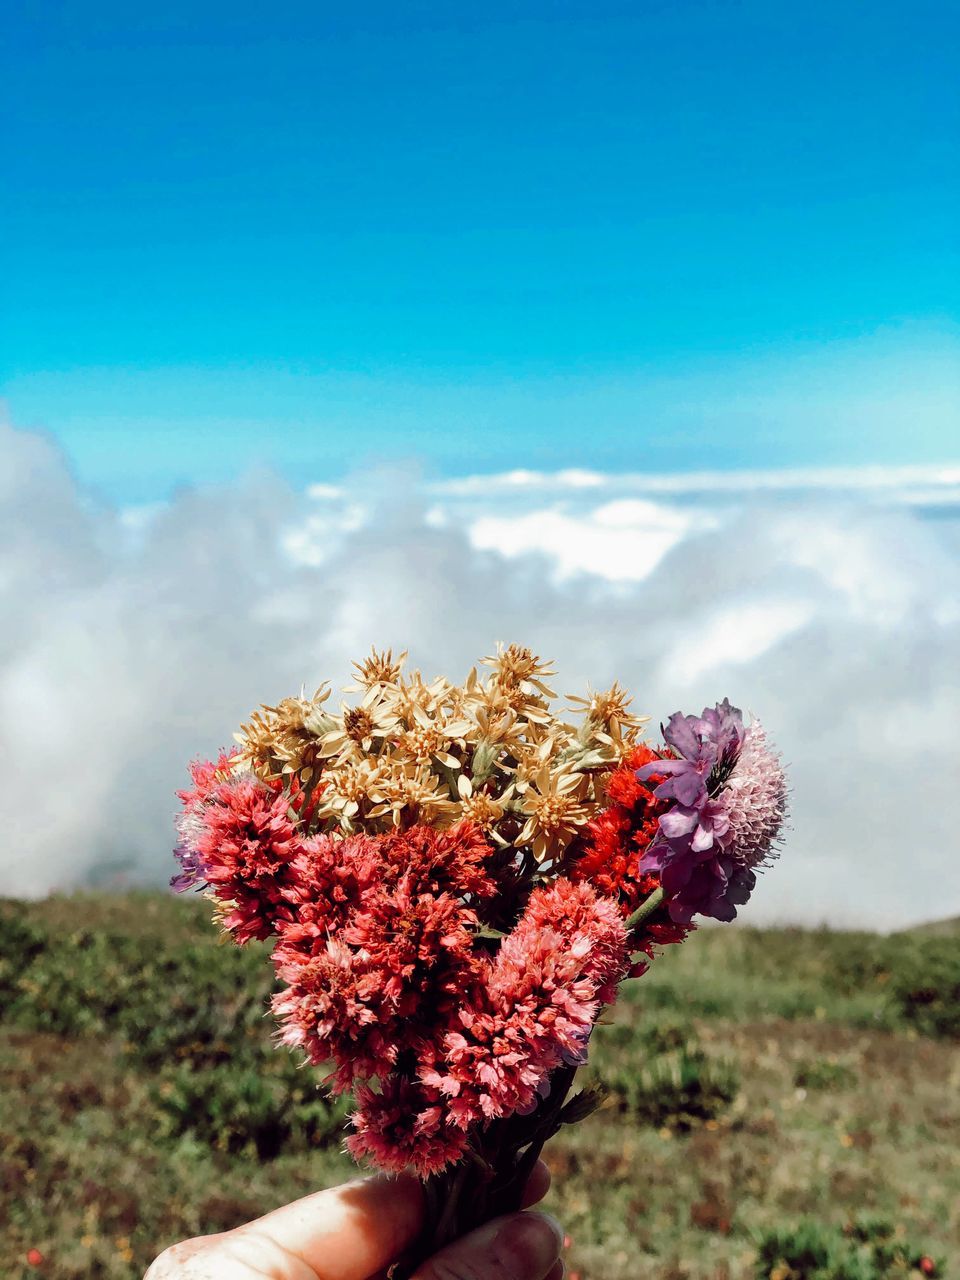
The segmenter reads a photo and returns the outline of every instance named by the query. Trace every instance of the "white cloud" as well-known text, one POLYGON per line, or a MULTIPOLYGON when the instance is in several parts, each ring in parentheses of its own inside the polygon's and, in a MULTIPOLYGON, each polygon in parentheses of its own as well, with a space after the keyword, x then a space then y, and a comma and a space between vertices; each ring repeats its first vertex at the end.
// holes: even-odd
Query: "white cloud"
POLYGON ((707 496, 810 492, 873 496, 909 506, 960 500, 960 465, 832 467, 808 467, 774 470, 736 469, 663 474, 632 472, 609 474, 578 470, 561 470, 554 472, 518 471, 452 478, 434 482, 429 489, 438 495, 458 498, 477 497, 489 499, 491 494, 526 493, 561 493, 588 489, 674 497, 686 495, 707 496))
POLYGON ((806 602, 797 599, 777 601, 775 597, 753 602, 742 600, 722 607, 703 619, 702 628, 692 635, 680 637, 664 666, 664 673, 669 680, 680 685, 691 684, 719 667, 745 664, 764 655, 810 620, 812 610, 806 602))
POLYGON ((667 553, 694 528, 710 523, 708 518, 634 499, 606 503, 587 512, 572 512, 557 508, 538 510, 518 515, 480 515, 468 525, 468 536, 473 548, 497 551, 508 559, 540 552, 552 561, 554 578, 558 583, 578 574, 593 574, 615 582, 639 582, 648 576, 667 553))
POLYGON ((103 879, 162 883, 169 874, 173 795, 190 757, 217 749, 253 705, 325 678, 345 684, 350 661, 374 643, 405 647, 424 670, 461 674, 499 638, 521 640, 558 659, 564 692, 621 678, 655 719, 725 696, 759 713, 791 762, 795 823, 782 863, 765 878, 745 917, 894 925, 960 911, 955 793, 960 767, 959 520, 925 518, 901 502, 903 492, 936 489, 940 472, 877 482, 849 475, 843 487, 793 475, 720 493, 721 485, 653 490, 601 475, 596 483, 428 486, 410 474, 365 476, 301 495, 265 473, 226 489, 181 493, 167 506, 131 518, 88 502, 54 447, 41 436, 0 428, 0 752, 1 892, 29 895, 103 879))

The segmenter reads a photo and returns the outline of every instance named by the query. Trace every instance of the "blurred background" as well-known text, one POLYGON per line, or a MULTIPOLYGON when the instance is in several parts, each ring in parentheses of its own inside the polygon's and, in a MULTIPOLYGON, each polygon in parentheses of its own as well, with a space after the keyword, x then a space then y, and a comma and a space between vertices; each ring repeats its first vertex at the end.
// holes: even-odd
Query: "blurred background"
POLYGON ((188 759, 222 746, 251 707, 328 679, 340 685, 372 643, 410 649, 412 663, 459 678, 501 638, 558 659, 563 692, 622 679, 654 721, 723 696, 762 715, 791 765, 795 796, 790 855, 751 906, 752 917, 893 927, 960 910, 953 789, 960 766, 960 404, 958 94, 951 64, 957 18, 948 6, 725 4, 495 4, 475 13, 442 2, 362 6, 178 4, 150 8, 69 0, 15 9, 5 50, 4 245, 0 731, 2 744, 0 888, 24 896, 83 885, 165 883, 174 795, 188 759))
MULTIPOLYGON (((574 1265, 589 1276, 837 1278, 854 1272, 789 1268, 757 1235, 832 1216, 860 1252, 909 1229, 960 1255, 957 1083, 955 930, 917 959, 900 930, 960 916, 956 790, 960 769, 960 102, 956 77, 958 10, 942 3, 590 2, 365 5, 53 1, 10 8, 3 51, 0 367, 0 893, 7 896, 0 988, 10 1024, 0 1074, 33 1102, 0 1116, 0 1185, 10 1199, 9 1274, 132 1276, 167 1235, 227 1226, 344 1169, 325 1148, 338 1121, 273 1062, 253 971, 207 946, 203 912, 152 894, 171 876, 172 815, 189 760, 223 747, 253 707, 327 680, 339 687, 371 645, 409 649, 411 665, 458 680, 502 639, 556 659, 563 693, 622 680, 654 723, 724 697, 760 716, 790 765, 793 818, 784 854, 743 913, 745 925, 857 928, 857 935, 747 930, 694 939, 651 997, 656 1023, 605 1041, 606 1082, 637 1126, 607 1125, 593 1150, 567 1150, 562 1209, 582 1240, 574 1265), (128 1201, 158 1132, 170 1145, 148 1207, 128 1201), (846 1219, 864 1204, 888 1215, 889 1232, 846 1219), (234 1079, 222 1070, 253 1038, 261 1047, 234 1079), (613 1186, 610 1215, 597 1217, 586 1189, 613 1186), (155 1011, 174 1000, 178 1013, 144 1037, 155 1011), (643 1085, 630 1063, 667 1056, 643 1085), (143 1148, 116 1144, 142 1124, 143 1148)), ((922 1251, 858 1277, 920 1273, 922 1251)))

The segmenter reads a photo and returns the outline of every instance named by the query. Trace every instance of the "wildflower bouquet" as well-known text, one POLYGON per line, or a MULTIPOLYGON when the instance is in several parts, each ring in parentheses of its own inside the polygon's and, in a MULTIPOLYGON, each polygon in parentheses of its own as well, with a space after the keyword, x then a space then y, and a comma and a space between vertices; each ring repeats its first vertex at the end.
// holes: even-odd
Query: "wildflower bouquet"
POLYGON ((576 724, 563 719, 552 706, 551 669, 528 650, 503 646, 461 685, 404 674, 402 656, 375 652, 357 667, 353 704, 330 710, 328 688, 260 709, 242 729, 233 752, 192 767, 193 787, 181 794, 176 888, 203 887, 224 930, 238 943, 269 938, 280 988, 272 1003, 282 1041, 326 1069, 330 1090, 351 1093, 355 1104, 347 1145, 355 1157, 389 1171, 412 1170, 423 1180, 429 1208, 423 1255, 496 1214, 514 1209, 542 1146, 561 1126, 584 1118, 599 1100, 589 1092, 570 1093, 594 1026, 624 979, 641 976, 658 946, 683 941, 698 914, 729 921, 754 888, 756 872, 773 857, 787 806, 784 773, 758 722, 748 726, 727 700, 697 716, 672 715, 656 748, 639 740, 643 723, 620 686, 572 700, 576 724))

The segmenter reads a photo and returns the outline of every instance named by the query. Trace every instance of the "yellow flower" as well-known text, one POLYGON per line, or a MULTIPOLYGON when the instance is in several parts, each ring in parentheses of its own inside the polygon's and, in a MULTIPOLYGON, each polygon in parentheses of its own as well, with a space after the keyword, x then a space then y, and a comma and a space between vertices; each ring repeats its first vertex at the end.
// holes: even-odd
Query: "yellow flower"
POLYGON ((374 804, 368 815, 370 819, 385 817, 393 826, 407 826, 417 823, 445 826, 455 821, 459 815, 459 805, 451 799, 449 789, 427 767, 410 762, 403 764, 392 760, 388 767, 383 770, 369 795, 374 804))
POLYGON ((493 844, 515 848, 524 862, 559 859, 579 829, 603 807, 606 775, 634 741, 644 720, 630 713, 630 698, 619 685, 572 700, 584 718, 578 727, 565 721, 551 703, 555 696, 547 681, 554 668, 525 646, 499 644, 496 653, 481 660, 488 673, 474 667, 460 686, 440 677, 427 682, 418 670, 404 675, 405 653, 372 650, 368 658, 354 664, 359 703, 332 715, 326 708, 328 688, 259 709, 242 728, 236 768, 251 768, 264 780, 301 781, 316 807, 305 811, 309 831, 377 833, 418 822, 447 826, 464 819, 476 824, 493 844))
POLYGON ((429 764, 433 759, 449 769, 460 770, 466 737, 472 732, 473 727, 468 719, 448 719, 442 710, 434 710, 433 714, 421 705, 413 705, 408 718, 409 727, 400 734, 397 741, 397 754, 406 755, 418 764, 429 764), (454 748, 460 754, 453 754, 454 748))
POLYGON ((464 819, 473 823, 492 838, 498 844, 505 845, 510 843, 496 831, 496 824, 504 817, 515 795, 515 787, 512 783, 498 796, 483 790, 475 790, 472 779, 462 772, 458 779, 458 792, 461 803, 461 814, 464 819))
POLYGON ((247 765, 265 781, 298 773, 303 782, 308 782, 320 769, 319 733, 327 718, 322 708, 331 691, 323 685, 310 699, 303 696, 284 699, 276 706, 262 706, 234 738, 241 747, 237 764, 247 765))
POLYGON ((511 644, 506 646, 499 642, 496 655, 489 655, 481 660, 482 664, 494 668, 494 681, 501 690, 507 691, 527 685, 527 693, 539 693, 542 697, 551 698, 557 695, 544 683, 544 678, 557 674, 548 662, 544 662, 527 647, 511 644))
POLYGON ((511 644, 505 647, 500 644, 496 656, 489 656, 481 660, 483 664, 493 667, 493 676, 484 691, 486 703, 492 708, 510 708, 524 719, 534 724, 549 724, 553 718, 547 701, 555 695, 543 678, 554 674, 554 670, 528 648, 511 644))
POLYGON ((492 689, 481 691, 479 696, 467 706, 467 711, 475 727, 475 735, 493 743, 497 743, 517 754, 516 748, 521 745, 529 729, 528 725, 522 721, 517 711, 503 694, 492 689))
POLYGON ((407 680, 401 681, 395 686, 395 692, 398 714, 409 725, 420 714, 424 714, 430 718, 443 714, 452 706, 455 700, 455 689, 445 678, 438 677, 428 685, 424 681, 420 672, 416 670, 407 680))
POLYGON ((324 775, 324 786, 318 807, 318 817, 335 819, 344 831, 353 831, 357 825, 355 820, 367 802, 373 803, 384 769, 375 759, 361 757, 356 760, 347 760, 332 767, 324 775))
POLYGON ((383 740, 396 731, 400 722, 396 711, 395 700, 383 686, 375 685, 368 690, 357 707, 343 707, 340 718, 333 721, 332 726, 321 738, 320 757, 326 759, 336 756, 343 758, 356 758, 364 754, 375 754, 383 740))
POLYGON ((632 699, 617 681, 609 689, 602 692, 590 690, 587 697, 570 696, 569 699, 586 717, 581 736, 592 736, 623 751, 633 744, 643 725, 649 721, 649 716, 636 716, 628 711, 632 699))
POLYGON ((357 684, 346 687, 345 692, 373 689, 379 686, 395 686, 399 681, 403 665, 407 657, 407 651, 402 651, 394 661, 392 649, 378 651, 372 647, 370 656, 361 662, 356 662, 352 664, 357 673, 357 684))
POLYGON ((532 777, 521 781, 523 795, 520 810, 526 817, 526 824, 514 844, 520 846, 529 844, 538 862, 558 857, 583 824, 589 820, 590 810, 582 801, 582 794, 589 783, 583 775, 572 770, 552 770, 549 763, 543 763, 532 777))

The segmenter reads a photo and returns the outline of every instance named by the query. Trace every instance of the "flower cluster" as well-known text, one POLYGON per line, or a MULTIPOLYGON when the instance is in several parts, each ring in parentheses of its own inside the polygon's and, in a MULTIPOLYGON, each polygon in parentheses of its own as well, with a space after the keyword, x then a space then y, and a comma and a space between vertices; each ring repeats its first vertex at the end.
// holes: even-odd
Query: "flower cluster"
POLYGON ((330 689, 323 686, 312 698, 291 698, 255 713, 238 735, 237 767, 247 767, 268 783, 293 777, 315 793, 317 827, 342 833, 378 832, 419 823, 445 828, 465 819, 476 824, 496 846, 528 845, 539 861, 557 857, 597 812, 602 800, 596 774, 619 762, 624 750, 634 743, 645 719, 629 713, 630 699, 616 683, 610 690, 575 700, 581 717, 577 726, 560 719, 550 707, 552 668, 527 649, 511 644, 481 662, 491 673, 484 679, 473 669, 461 686, 440 678, 427 683, 418 672, 404 677, 404 654, 376 653, 356 666, 356 682, 346 690, 361 695, 355 704, 329 711, 330 689))
POLYGON ((403 674, 404 655, 376 652, 356 667, 355 701, 333 714, 327 688, 261 708, 241 729, 235 750, 192 768, 192 787, 181 794, 175 888, 199 887, 213 899, 222 928, 238 943, 270 939, 279 989, 272 1003, 281 1041, 324 1070, 332 1091, 352 1091, 356 1105, 349 1148, 382 1168, 435 1176, 466 1158, 508 1160, 556 1121, 572 1072, 585 1060, 593 1026, 625 977, 640 974, 657 946, 685 938, 695 912, 724 917, 752 886, 753 871, 768 859, 784 815, 783 774, 758 725, 747 728, 727 702, 698 718, 672 716, 659 751, 639 741, 642 725, 620 685, 573 700, 574 724, 552 707, 551 668, 525 648, 502 647, 460 685, 403 674))

